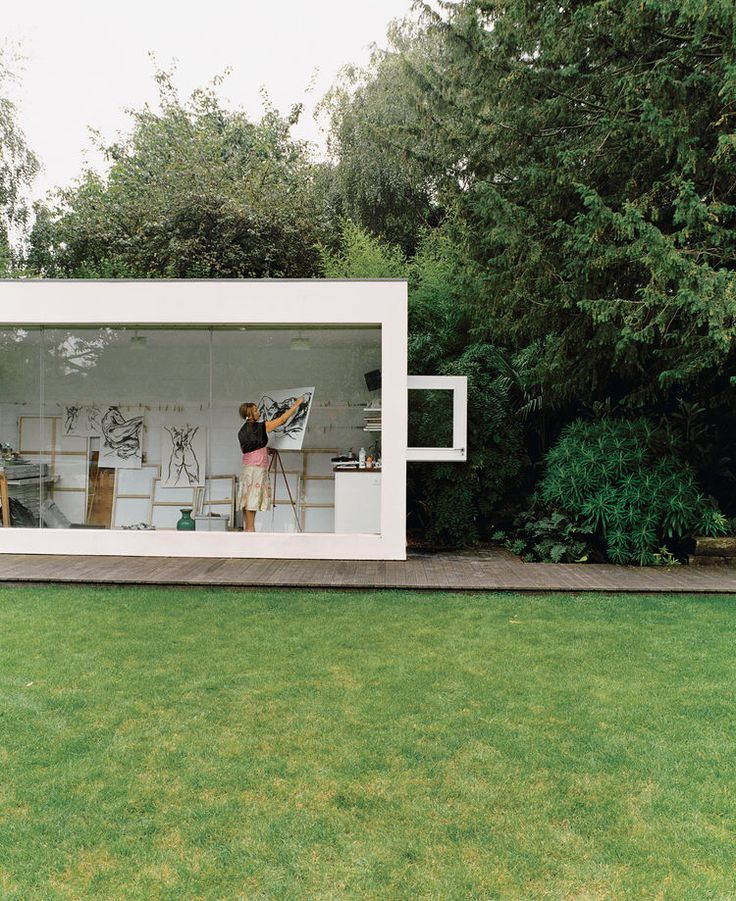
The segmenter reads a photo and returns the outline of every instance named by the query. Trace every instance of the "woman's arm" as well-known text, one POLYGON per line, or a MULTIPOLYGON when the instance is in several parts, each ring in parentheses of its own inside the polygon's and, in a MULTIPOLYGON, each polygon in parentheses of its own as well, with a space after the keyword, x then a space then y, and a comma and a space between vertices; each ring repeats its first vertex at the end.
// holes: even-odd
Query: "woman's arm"
POLYGON ((292 406, 280 416, 272 420, 266 422, 266 431, 270 432, 277 428, 289 420, 294 413, 296 412, 304 400, 304 396, 298 398, 292 406))

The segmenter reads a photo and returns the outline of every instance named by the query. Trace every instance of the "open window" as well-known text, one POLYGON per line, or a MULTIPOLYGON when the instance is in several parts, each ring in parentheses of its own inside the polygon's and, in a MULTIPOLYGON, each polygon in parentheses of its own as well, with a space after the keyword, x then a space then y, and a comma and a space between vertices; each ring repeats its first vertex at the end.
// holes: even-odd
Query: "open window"
MULTIPOLYGON (((435 432, 438 442, 442 441, 441 446, 407 446, 407 462, 464 462, 467 457, 467 378, 459 376, 407 376, 407 387, 409 391, 424 392, 437 408, 439 399, 440 411, 436 418, 437 422, 435 432), (446 415, 441 411, 442 401, 445 394, 449 395, 446 399, 446 415)), ((410 400, 409 409, 414 406, 410 400)))

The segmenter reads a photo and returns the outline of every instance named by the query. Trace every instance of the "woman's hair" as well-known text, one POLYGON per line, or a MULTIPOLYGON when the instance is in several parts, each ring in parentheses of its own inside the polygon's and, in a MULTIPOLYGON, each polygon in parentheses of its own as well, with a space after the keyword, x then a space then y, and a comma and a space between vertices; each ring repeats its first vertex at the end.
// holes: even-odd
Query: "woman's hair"
POLYGON ((248 402, 240 405, 239 412, 241 419, 256 422, 260 419, 258 408, 255 403, 248 402))

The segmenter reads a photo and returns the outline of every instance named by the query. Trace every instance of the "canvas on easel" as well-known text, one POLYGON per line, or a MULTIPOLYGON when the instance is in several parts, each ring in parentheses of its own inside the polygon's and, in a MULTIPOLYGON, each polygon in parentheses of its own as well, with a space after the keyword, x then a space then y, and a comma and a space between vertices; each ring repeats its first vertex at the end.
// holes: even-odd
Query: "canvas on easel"
POLYGON ((305 398, 293 415, 282 425, 270 432, 269 437, 269 447, 279 450, 301 450, 308 423, 309 416, 314 399, 315 387, 308 387, 281 389, 274 389, 264 392, 257 404, 259 412, 262 418, 268 421, 276 419, 289 409, 299 397, 305 398))

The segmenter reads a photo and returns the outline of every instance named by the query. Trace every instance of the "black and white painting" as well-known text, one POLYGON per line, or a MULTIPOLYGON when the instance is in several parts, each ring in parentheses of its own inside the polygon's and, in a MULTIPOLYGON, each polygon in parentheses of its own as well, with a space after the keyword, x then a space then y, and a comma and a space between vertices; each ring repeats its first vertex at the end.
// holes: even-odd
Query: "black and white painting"
POLYGON ((102 412, 100 406, 93 404, 68 404, 63 406, 62 421, 62 431, 64 436, 85 437, 96 437, 102 434, 101 422, 102 412))
POLYGON ((117 406, 110 406, 104 409, 99 421, 100 427, 100 443, 99 466, 121 469, 140 469, 142 464, 143 448, 143 416, 138 416, 126 418, 117 406))
POLYGON ((264 393, 258 402, 258 408, 262 418, 268 421, 277 418, 289 409, 299 397, 305 398, 293 415, 282 425, 269 434, 269 446, 276 449, 285 450, 301 450, 314 397, 315 387, 310 387, 272 390, 264 393))
POLYGON ((161 427, 161 488, 194 487, 204 487, 205 481, 206 430, 202 425, 189 423, 179 423, 161 427))

